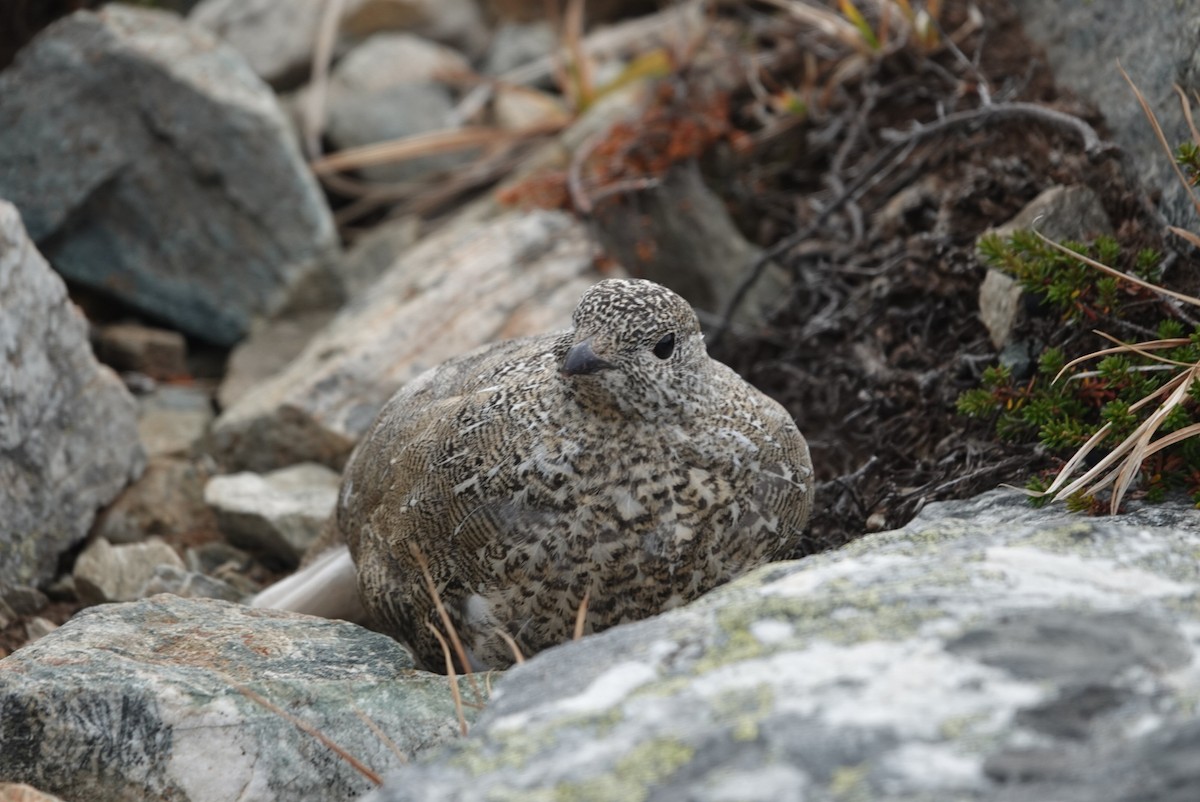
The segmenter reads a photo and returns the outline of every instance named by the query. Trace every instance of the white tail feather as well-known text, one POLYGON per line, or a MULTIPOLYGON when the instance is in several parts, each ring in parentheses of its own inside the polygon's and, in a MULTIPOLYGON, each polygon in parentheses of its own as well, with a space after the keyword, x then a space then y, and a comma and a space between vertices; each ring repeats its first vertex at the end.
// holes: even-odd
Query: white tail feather
POLYGON ((355 568, 347 547, 343 545, 330 550, 296 573, 265 589, 250 600, 250 606, 283 610, 360 623, 367 617, 359 599, 355 568))

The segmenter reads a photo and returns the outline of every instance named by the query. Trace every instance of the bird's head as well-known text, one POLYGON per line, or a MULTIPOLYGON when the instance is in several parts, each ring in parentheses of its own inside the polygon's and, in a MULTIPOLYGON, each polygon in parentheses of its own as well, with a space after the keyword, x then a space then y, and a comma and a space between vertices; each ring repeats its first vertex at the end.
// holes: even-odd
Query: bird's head
POLYGON ((695 398, 709 360, 698 320, 690 305, 674 292, 651 281, 632 279, 606 279, 586 290, 573 315, 574 329, 560 368, 580 402, 613 406, 654 419, 695 398))

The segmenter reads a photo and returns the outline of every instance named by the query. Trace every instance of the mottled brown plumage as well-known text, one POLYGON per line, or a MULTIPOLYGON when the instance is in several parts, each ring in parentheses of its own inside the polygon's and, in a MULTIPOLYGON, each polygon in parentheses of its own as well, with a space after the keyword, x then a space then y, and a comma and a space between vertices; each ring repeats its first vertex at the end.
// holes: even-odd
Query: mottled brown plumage
POLYGON ((415 380, 391 399, 348 463, 337 510, 337 525, 355 560, 361 600, 380 628, 410 645, 421 663, 433 669, 443 665, 442 650, 425 622, 441 626, 412 548, 428 559, 433 580, 476 669, 511 665, 513 653, 499 632, 508 633, 526 656, 571 638, 577 611, 587 593, 587 631, 643 618, 692 599, 751 567, 785 554, 797 543, 811 507, 813 482, 807 445, 786 411, 709 356, 695 314, 682 298, 653 282, 612 279, 587 290, 573 315, 574 329, 490 346, 444 363, 415 380))

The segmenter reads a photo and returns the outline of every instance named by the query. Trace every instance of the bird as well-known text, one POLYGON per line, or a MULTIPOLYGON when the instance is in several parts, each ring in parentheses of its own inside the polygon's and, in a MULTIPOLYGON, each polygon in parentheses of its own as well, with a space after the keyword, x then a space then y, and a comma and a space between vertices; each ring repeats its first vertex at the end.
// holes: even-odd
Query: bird
POLYGON ((372 626, 409 646, 419 666, 432 670, 501 670, 519 659, 572 639, 577 630, 595 632, 675 608, 765 562, 788 556, 799 543, 813 504, 814 476, 807 443, 786 409, 708 355, 698 318, 688 302, 669 289, 649 280, 610 278, 585 290, 566 330, 488 345, 432 368, 403 387, 386 404, 347 462, 330 531, 349 548, 361 607, 372 626), (467 665, 446 663, 451 628, 467 665))

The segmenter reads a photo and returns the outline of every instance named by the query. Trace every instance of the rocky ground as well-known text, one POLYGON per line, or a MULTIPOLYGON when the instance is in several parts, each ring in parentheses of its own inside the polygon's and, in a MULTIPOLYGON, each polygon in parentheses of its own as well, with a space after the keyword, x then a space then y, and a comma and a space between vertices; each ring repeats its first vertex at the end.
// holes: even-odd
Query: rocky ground
MULTIPOLYGON (((701 311, 712 352, 787 407, 809 440, 820 486, 804 556, 905 525, 931 502, 969 498, 1056 464, 1041 447, 997 443, 986 424, 957 415, 953 403, 995 360, 1026 361, 1044 344, 1090 337, 1027 303, 1011 330, 992 330, 977 237, 1023 213, 1061 239, 1114 232, 1124 246, 1165 252, 1164 284, 1196 292, 1195 255, 1164 235, 1166 221, 1191 225, 1177 187, 1126 101, 1094 102, 1130 93, 1110 65, 1089 70, 1113 79, 1090 93, 1059 26, 1112 25, 1092 4, 1073 21, 1043 19, 1036 2, 948 2, 928 24, 903 19, 899 4, 870 4, 862 28, 832 3, 591 4, 581 45, 568 11, 551 25, 522 2, 416 4, 401 22, 367 0, 346 0, 337 31, 317 3, 174 3, 180 18, 101 7, 103 3, 10 3, 0 16, 0 200, 0 332, 15 379, 0 388, 12 425, 0 420, 0 501, 18 511, 0 531, 0 658, 49 633, 87 606, 167 592, 196 599, 97 609, 10 665, 36 688, 44 661, 83 660, 79 685, 111 682, 148 711, 140 727, 159 736, 216 713, 200 706, 168 722, 176 682, 225 699, 258 741, 304 751, 292 728, 247 700, 257 664, 223 662, 244 626, 262 640, 244 642, 250 662, 341 639, 367 662, 394 662, 387 645, 338 628, 275 635, 276 620, 201 599, 237 602, 295 567, 332 506, 341 464, 385 398, 426 367, 481 343, 564 325, 583 286, 619 271, 672 285, 701 311), (110 665, 65 649, 73 642, 110 643, 142 628, 150 634, 125 657, 152 667, 165 649, 179 671, 129 689, 110 665), (407 156, 379 160, 356 148, 407 136, 407 156), (213 651, 174 651, 192 617, 213 651), (545 58, 560 43, 566 63, 545 58)), ((605 715, 597 697, 617 704, 657 676, 709 678, 662 705, 709 703, 696 731, 718 721, 712 743, 670 733, 653 742, 662 764, 684 767, 672 782, 723 798, 716 778, 691 777, 707 747, 728 756, 741 728, 768 733, 748 758, 782 788, 855 786, 899 798, 980 798, 1024 776, 1029 799, 1068 788, 1092 752, 1115 753, 1151 709, 1166 715, 1165 754, 1185 753, 1194 736, 1167 674, 1188 685, 1195 578, 1177 563, 1197 525, 1185 510, 1150 523, 1165 544, 1130 557, 1113 545, 1129 532, 1094 528, 1086 548, 1002 499, 996 525, 959 548, 924 542, 927 525, 884 537, 882 564, 862 550, 759 581, 679 617, 717 656, 694 655, 682 638, 666 659, 641 642, 630 665, 587 659, 594 695, 535 704, 522 689, 548 687, 544 668, 484 719, 485 735, 449 757, 522 794, 557 774, 537 761, 506 762, 514 727, 534 720, 554 740, 559 712, 605 715), (915 611, 875 660, 924 661, 932 630, 960 679, 934 738, 900 708, 837 733, 829 762, 861 773, 829 777, 815 764, 787 777, 763 755, 826 737, 848 721, 827 710, 799 724, 768 703, 751 722, 725 716, 722 672, 781 670, 814 658, 794 624, 812 611, 806 588, 854 571, 867 596, 890 559, 915 574, 896 597, 915 611), (1100 611, 1067 634, 1104 653, 1101 630, 1122 632, 1113 669, 1081 687, 1056 663, 1001 681, 1018 656, 988 643, 1036 641, 1029 611, 1046 576, 1021 549, 1057 554, 1054 599, 1080 593, 1100 611), (1011 608, 1016 618, 973 627, 963 608, 924 629, 919 609, 984 582, 978 609, 1011 608), (938 564, 979 558, 1029 594, 1001 599, 982 568, 967 580, 938 564), (709 612, 754 634, 753 654, 727 654, 709 612), (918 752, 941 767, 928 788, 900 765, 918 752), (942 738, 958 717, 973 718, 965 741, 942 738), (1016 731, 979 725, 980 717, 1013 715, 1016 731), (1024 521, 1023 535, 996 539, 1004 521, 1024 521), (1128 617, 1151 603, 1152 625, 1128 617)), ((1185 24, 1166 15, 1125 20, 1125 51, 1089 53, 1107 65, 1121 53, 1179 142, 1187 130, 1168 110, 1171 82, 1146 64, 1185 24)), ((303 696, 333 667, 271 664, 274 699, 317 710, 327 732, 346 726, 345 704, 303 696)), ((447 697, 433 694, 430 722, 389 756, 371 737, 354 743, 389 768, 453 735, 447 697)), ((582 773, 623 799, 612 776, 639 776, 626 742, 603 741, 604 757, 582 773)), ((348 693, 372 714, 413 703, 379 696, 400 675, 374 667, 348 693)), ((209 799, 156 756, 140 789, 209 799)), ((356 793, 364 780, 341 764, 296 781, 356 793)), ((734 690, 799 698, 822 684, 734 690)), ((424 789, 450 783, 436 766, 415 770, 424 789)), ((1104 798, 1126 799, 1124 783, 1108 783, 1104 798)), ((874 699, 868 680, 847 710, 874 699)), ((1095 320, 1117 334, 1130 323, 1095 320)))

